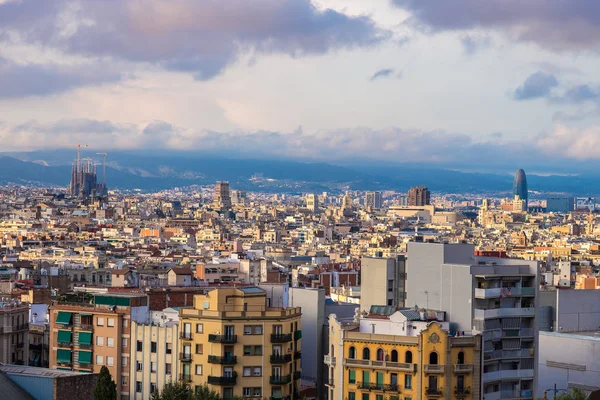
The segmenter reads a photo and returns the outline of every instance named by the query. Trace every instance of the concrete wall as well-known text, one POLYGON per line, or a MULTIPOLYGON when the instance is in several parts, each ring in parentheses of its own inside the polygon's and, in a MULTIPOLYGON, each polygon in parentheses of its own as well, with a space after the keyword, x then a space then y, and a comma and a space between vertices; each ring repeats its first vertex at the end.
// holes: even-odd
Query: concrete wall
MULTIPOLYGON (((539 380, 537 397, 543 397, 544 391, 551 388, 556 384, 558 389, 565 389, 575 386, 583 386, 589 389, 600 389, 600 337, 594 337, 572 334, 564 334, 552 332, 540 332, 539 339, 539 355, 538 374, 539 380)), ((547 398, 552 399, 553 394, 550 390, 547 398)))
POLYGON ((361 311, 369 311, 372 305, 388 305, 388 298, 387 281, 394 275, 390 275, 390 270, 393 271, 395 262, 393 258, 385 258, 363 257, 361 261, 361 311))
POLYGON ((557 297, 556 320, 556 332, 565 332, 588 331, 600 329, 600 290, 557 290, 557 297))

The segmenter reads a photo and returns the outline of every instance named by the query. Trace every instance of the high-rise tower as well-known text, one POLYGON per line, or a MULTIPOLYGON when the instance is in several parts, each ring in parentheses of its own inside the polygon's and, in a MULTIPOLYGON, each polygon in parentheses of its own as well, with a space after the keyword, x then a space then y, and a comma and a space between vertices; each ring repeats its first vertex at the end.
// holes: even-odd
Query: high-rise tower
POLYGON ((520 199, 525 201, 525 210, 528 206, 528 193, 527 180, 525 172, 523 169, 519 169, 515 175, 513 189, 513 195, 518 197, 520 199))
POLYGON ((418 187, 413 187, 409 190, 408 195, 408 206, 421 206, 430 205, 430 192, 426 186, 416 186, 418 187))
POLYGON ((230 188, 228 182, 218 181, 215 187, 215 192, 213 202, 214 207, 221 210, 226 210, 232 207, 232 203, 230 193, 230 188))

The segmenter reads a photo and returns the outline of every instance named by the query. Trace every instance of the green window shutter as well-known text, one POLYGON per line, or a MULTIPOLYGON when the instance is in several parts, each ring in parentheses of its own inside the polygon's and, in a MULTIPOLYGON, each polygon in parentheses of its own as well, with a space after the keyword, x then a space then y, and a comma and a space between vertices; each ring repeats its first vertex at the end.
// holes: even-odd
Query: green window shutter
POLYGON ((71 361, 71 352, 70 350, 58 349, 57 352, 57 362, 68 363, 72 362, 71 361))
POLYGON ((349 392, 348 395, 348 400, 356 400, 356 396, 355 392, 349 392))
POLYGON ((70 312, 59 311, 57 317, 56 322, 57 324, 70 325, 72 317, 72 313, 70 312))
POLYGON ((349 373, 349 383, 355 383, 356 381, 356 371, 354 370, 350 370, 349 373))
POLYGON ((92 352, 84 351, 79 351, 79 355, 78 353, 79 359, 79 363, 82 364, 91 364, 92 362, 92 352))
POLYGON ((91 345, 92 343, 92 333, 90 332, 79 332, 78 336, 79 344, 87 345, 91 345))
POLYGON ((381 372, 377 372, 377 384, 382 386, 383 384, 384 378, 384 374, 381 372))
POLYGON ((363 371, 363 382, 366 383, 370 383, 370 375, 369 371, 363 371))
POLYGON ((57 341, 59 343, 71 343, 72 341, 72 332, 63 330, 59 330, 58 332, 57 341))

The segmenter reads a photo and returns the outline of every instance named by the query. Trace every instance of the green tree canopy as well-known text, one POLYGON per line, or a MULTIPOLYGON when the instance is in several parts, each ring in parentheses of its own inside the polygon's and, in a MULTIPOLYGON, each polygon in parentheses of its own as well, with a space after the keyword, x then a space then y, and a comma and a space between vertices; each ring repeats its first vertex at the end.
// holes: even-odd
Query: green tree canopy
POLYGON ((93 393, 94 397, 94 400, 117 400, 117 390, 115 381, 112 378, 110 372, 106 366, 103 366, 99 374, 95 389, 93 393))

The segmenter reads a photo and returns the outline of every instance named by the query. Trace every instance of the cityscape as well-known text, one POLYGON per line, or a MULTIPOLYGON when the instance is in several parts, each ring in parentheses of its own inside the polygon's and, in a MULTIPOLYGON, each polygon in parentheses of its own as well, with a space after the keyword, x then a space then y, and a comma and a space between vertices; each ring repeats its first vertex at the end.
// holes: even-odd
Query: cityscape
POLYGON ((600 7, 590 0, 471 1, 357 0, 118 0, 0 0, 0 395, 5 400, 600 400, 600 92, 600 7))

